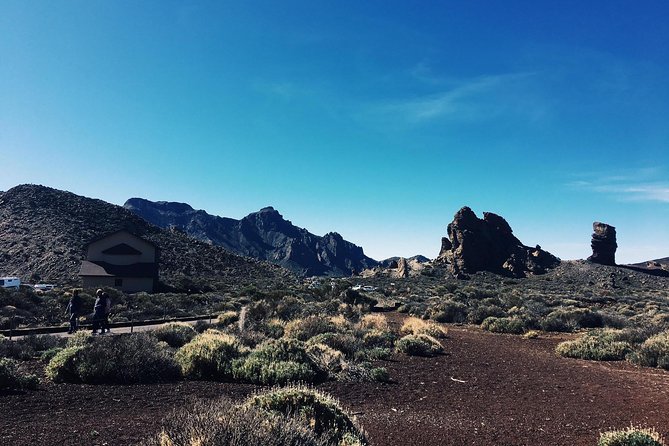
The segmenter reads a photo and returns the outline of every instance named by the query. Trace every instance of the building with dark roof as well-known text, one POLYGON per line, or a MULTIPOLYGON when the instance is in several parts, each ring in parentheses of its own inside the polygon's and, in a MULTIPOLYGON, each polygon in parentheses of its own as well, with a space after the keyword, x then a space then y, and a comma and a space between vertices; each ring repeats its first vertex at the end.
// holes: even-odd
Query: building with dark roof
POLYGON ((159 248, 152 243, 125 230, 121 230, 89 243, 86 247, 87 254, 82 263, 79 275, 82 279, 84 288, 111 287, 127 292, 136 292, 140 291, 153 292, 157 286, 159 265, 159 248))

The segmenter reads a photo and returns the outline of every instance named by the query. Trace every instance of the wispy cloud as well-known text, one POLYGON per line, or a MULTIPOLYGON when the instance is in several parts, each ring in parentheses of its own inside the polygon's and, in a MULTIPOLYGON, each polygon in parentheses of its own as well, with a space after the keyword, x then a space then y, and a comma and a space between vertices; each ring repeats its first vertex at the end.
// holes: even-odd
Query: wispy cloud
MULTIPOLYGON (((457 82, 449 81, 449 86, 438 85, 442 88, 431 93, 403 98, 376 102, 368 106, 365 113, 367 117, 401 121, 410 124, 417 124, 437 119, 470 120, 491 119, 502 114, 515 113, 530 114, 533 119, 543 112, 540 104, 533 100, 525 100, 523 94, 518 94, 536 74, 531 72, 479 76, 457 82)), ((436 78, 430 77, 425 66, 420 65, 415 68, 414 77, 429 78, 432 84, 436 85, 440 83, 436 78)))
POLYGON ((669 182, 663 181, 658 181, 658 177, 661 173, 661 168, 647 168, 643 169, 630 170, 612 175, 603 175, 591 174, 589 179, 580 179, 572 181, 567 184, 570 188, 585 190, 609 195, 621 201, 648 201, 669 203, 669 182))

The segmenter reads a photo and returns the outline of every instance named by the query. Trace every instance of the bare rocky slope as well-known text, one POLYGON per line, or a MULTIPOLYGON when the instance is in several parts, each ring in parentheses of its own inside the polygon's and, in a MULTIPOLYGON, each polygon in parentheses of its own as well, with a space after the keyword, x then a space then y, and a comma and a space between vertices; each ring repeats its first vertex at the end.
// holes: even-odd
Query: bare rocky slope
POLYGON ((211 215, 202 210, 195 210, 190 205, 183 203, 161 201, 155 202, 140 198, 131 198, 124 204, 125 208, 155 225, 164 228, 175 228, 193 237, 205 242, 223 247, 238 254, 272 262, 289 269, 301 275, 349 276, 353 273, 378 265, 377 261, 365 256, 362 248, 343 239, 340 234, 333 232, 320 236, 311 233, 305 229, 295 226, 272 207, 266 207, 239 220, 211 215))
POLYGON ((240 286, 245 284, 294 280, 294 276, 286 270, 269 263, 242 257, 229 252, 222 248, 202 242, 178 231, 162 229, 149 223, 120 206, 59 190, 37 185, 20 185, 0 194, 0 275, 17 275, 24 281, 47 281, 62 284, 75 284, 79 282, 78 273, 87 243, 101 236, 122 229, 126 229, 156 244, 160 249, 160 281, 167 287, 186 288, 217 288, 231 285, 240 286))

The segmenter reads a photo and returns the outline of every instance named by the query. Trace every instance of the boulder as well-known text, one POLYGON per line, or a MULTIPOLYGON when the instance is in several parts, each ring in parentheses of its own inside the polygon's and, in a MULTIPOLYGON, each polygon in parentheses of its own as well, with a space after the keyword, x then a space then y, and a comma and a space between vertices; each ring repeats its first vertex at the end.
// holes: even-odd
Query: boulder
POLYGON ((442 248, 439 258, 448 263, 451 272, 457 277, 465 277, 469 274, 479 271, 488 271, 516 277, 524 277, 527 273, 538 274, 544 273, 547 269, 558 265, 561 260, 537 246, 533 247, 525 246, 514 236, 511 228, 504 218, 491 212, 485 212, 483 219, 479 219, 469 207, 463 207, 455 215, 453 221, 447 226, 448 238, 446 242, 442 237, 442 248))
POLYGON ((393 272, 393 276, 397 278, 405 278, 409 276, 410 268, 408 264, 406 259, 402 257, 400 257, 397 262, 397 267, 395 271, 393 272))
POLYGON ((616 235, 616 231, 615 227, 599 222, 593 222, 593 231, 591 245, 593 253, 588 259, 590 262, 606 265, 615 265, 615 252, 617 248, 616 235))

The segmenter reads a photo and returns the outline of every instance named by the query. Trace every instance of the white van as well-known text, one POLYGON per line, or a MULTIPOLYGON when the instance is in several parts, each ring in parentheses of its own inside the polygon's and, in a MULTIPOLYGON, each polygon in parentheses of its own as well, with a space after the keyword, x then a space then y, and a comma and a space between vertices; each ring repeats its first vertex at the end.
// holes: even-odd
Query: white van
POLYGON ((21 283, 19 278, 17 277, 0 277, 0 287, 5 288, 12 288, 19 289, 21 283))

